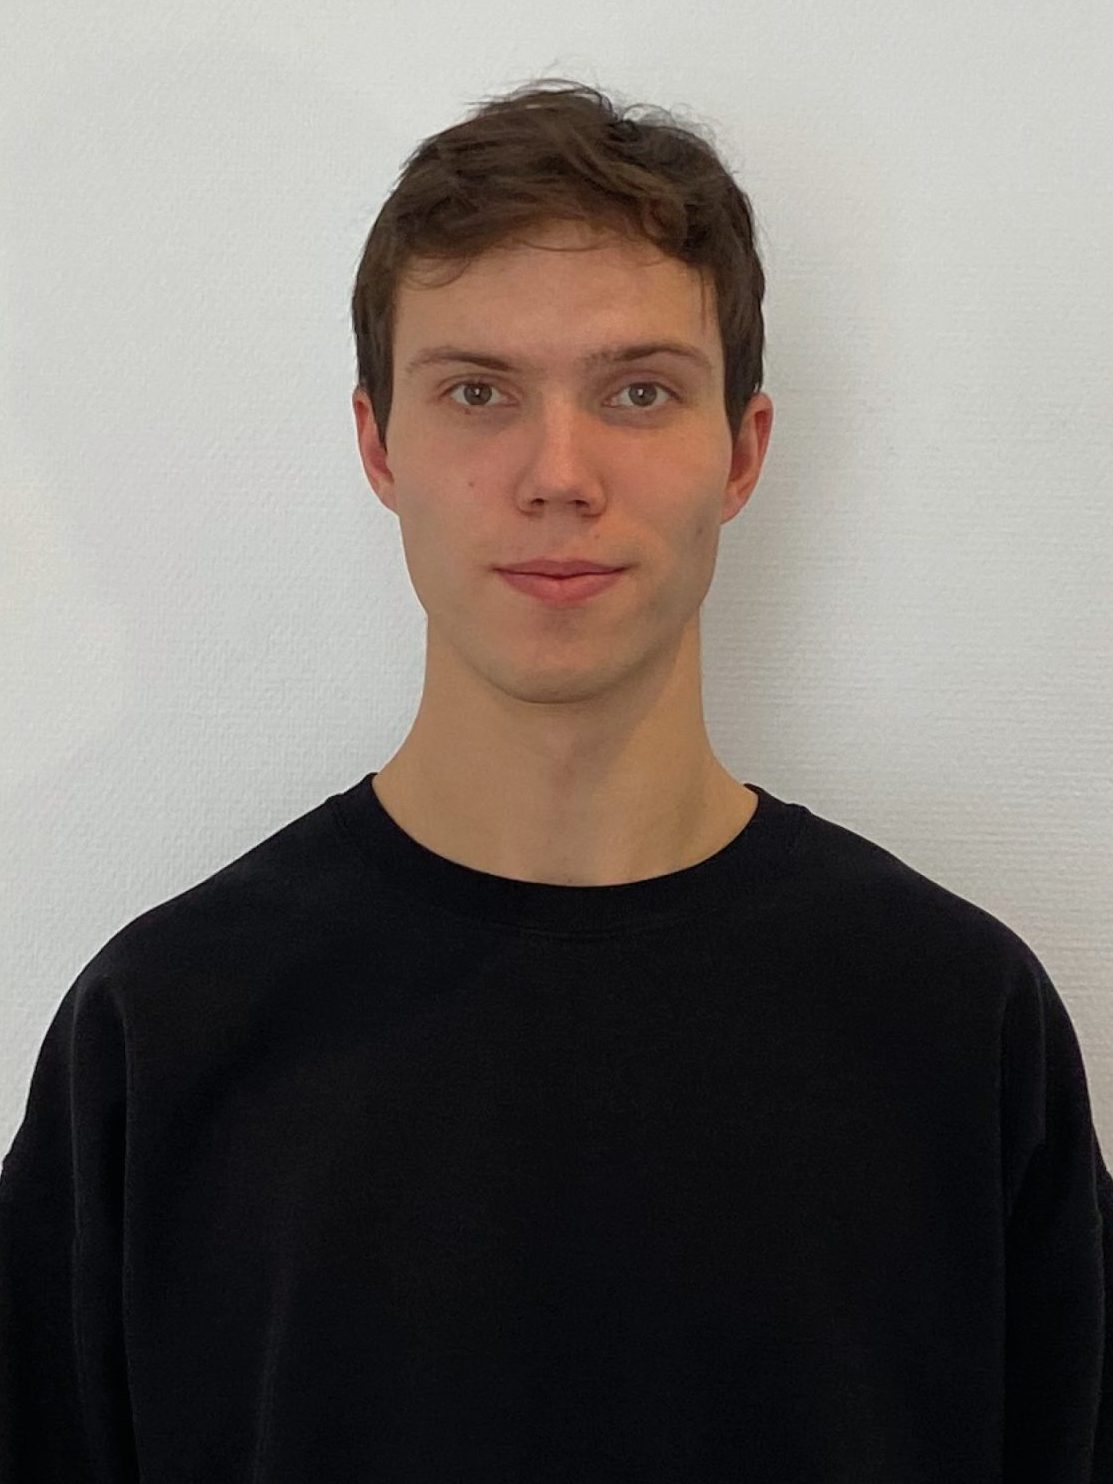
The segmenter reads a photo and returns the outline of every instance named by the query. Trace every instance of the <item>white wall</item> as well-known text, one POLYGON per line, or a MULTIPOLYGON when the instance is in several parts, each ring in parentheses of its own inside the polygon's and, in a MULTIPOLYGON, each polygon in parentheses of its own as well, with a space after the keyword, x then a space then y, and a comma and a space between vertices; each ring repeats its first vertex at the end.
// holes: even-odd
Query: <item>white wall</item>
POLYGON ((0 1146, 15 1136, 41 1036, 77 971, 118 928, 389 759, 408 730, 420 695, 425 621, 403 564, 397 521, 367 486, 355 447, 348 296, 363 240, 408 151, 481 98, 542 75, 575 77, 632 101, 685 110, 711 128, 755 206, 768 280, 766 386, 777 412, 763 477, 743 514, 726 526, 703 624, 707 720, 714 747, 730 771, 857 830, 1006 921, 1042 958, 1077 1025, 1106 1162, 1113 1162, 1113 377, 1113 7, 1096 3, 804 3, 477 3, 314 0, 313 5, 5 0, 0 47, 0 507, 0 1146))

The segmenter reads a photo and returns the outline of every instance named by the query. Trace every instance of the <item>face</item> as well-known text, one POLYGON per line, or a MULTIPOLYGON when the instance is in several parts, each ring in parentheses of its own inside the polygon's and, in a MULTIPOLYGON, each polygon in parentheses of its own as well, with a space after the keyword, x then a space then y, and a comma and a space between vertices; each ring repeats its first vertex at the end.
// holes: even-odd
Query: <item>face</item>
POLYGON ((736 444, 732 445, 724 407, 722 351, 711 282, 703 306, 698 273, 646 243, 617 239, 578 224, 559 223, 528 233, 529 242, 489 251, 451 284, 403 283, 397 304, 388 453, 383 450, 365 391, 357 387, 353 400, 362 464, 379 499, 398 516, 409 577, 429 620, 428 640, 442 658, 507 694, 534 701, 590 700, 698 636, 698 614, 714 573, 721 526, 740 511, 759 476, 772 424, 772 402, 761 392, 750 400, 736 444), (508 584, 495 569, 539 557, 578 558, 626 569, 606 590, 582 601, 554 607, 508 584), (587 362, 589 354, 605 347, 661 341, 689 345, 697 359, 657 350, 622 363, 587 362), (443 345, 502 359, 511 369, 497 370, 461 359, 411 366, 422 353, 443 345))

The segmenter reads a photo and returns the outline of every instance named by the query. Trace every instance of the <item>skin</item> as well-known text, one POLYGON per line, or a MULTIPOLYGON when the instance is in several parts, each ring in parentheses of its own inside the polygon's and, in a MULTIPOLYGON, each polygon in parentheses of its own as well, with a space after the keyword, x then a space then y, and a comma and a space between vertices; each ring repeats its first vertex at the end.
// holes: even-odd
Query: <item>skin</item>
POLYGON ((750 399, 733 446, 723 401, 723 358, 712 282, 702 307, 698 272, 653 247, 576 223, 559 222, 481 256, 454 283, 432 287, 406 279, 400 288, 395 327, 393 397, 384 449, 363 388, 352 396, 361 461, 374 493, 399 519, 407 570, 428 619, 424 689, 412 729, 372 785, 388 813, 414 840, 448 859, 490 874, 529 882, 587 886, 635 882, 692 866, 720 850, 750 822, 758 797, 722 767, 707 737, 702 706, 699 615, 714 573, 721 526, 740 512, 759 478, 771 431, 773 405, 763 392, 750 399), (577 557, 630 568, 608 590, 580 605, 558 610, 516 590, 491 568, 538 556, 577 557), (665 354, 611 367, 580 368, 576 359, 599 345, 671 338, 698 345, 711 360, 712 373, 665 354), (442 343, 479 349, 534 368, 505 373, 458 362, 406 373, 417 351, 442 343))

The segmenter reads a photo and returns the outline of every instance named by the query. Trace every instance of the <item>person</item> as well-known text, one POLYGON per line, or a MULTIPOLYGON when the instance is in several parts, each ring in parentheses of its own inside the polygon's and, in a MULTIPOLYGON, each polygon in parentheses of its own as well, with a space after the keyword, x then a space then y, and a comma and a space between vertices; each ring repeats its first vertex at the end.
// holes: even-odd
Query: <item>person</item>
POLYGON ((394 756, 198 883, 126 923, 85 966, 57 1008, 34 1067, 25 1114, 0 1173, 0 1477, 6 1480, 300 1481, 851 1481, 1092 1481, 1112 1479, 1113 1185, 1095 1133, 1081 1048, 1065 1004, 1033 949, 1001 921, 851 829, 729 773, 710 746, 701 706, 700 613, 716 564, 720 534, 758 484, 774 410, 762 384, 764 282, 751 205, 707 138, 660 112, 635 120, 597 91, 560 79, 495 98, 417 148, 367 238, 352 293, 357 451, 374 494, 398 519, 408 573, 427 617, 425 685, 414 725, 394 756), (543 563, 596 565, 595 577, 538 574, 543 563))

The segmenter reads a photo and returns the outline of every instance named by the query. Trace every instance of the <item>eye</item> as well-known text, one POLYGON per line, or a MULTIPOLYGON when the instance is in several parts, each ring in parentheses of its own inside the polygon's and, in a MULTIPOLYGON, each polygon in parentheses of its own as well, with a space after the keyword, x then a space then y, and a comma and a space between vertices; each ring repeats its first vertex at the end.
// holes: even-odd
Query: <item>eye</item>
MULTIPOLYGON (((625 391, 631 388, 655 388, 666 393, 670 399, 677 400, 675 394, 667 387, 660 383, 653 381, 639 381, 626 384, 620 391, 625 391)), ((656 399, 649 405, 638 403, 634 405, 648 411, 656 410, 659 404, 656 399)))
MULTIPOLYGON (((615 396, 634 388, 638 389, 652 387, 664 392, 673 400, 679 400, 676 394, 668 387, 659 382, 639 380, 627 383, 615 396)), ((453 393, 462 388, 483 388, 493 391, 498 391, 491 382, 471 379, 459 382, 448 388, 445 394, 454 400, 453 393)), ((635 403, 632 408, 626 408, 621 410, 629 410, 656 411, 661 404, 655 399, 652 403, 646 404, 635 403)), ((456 405, 471 411, 482 411, 489 407, 490 403, 483 404, 455 401, 456 405)))
MULTIPOLYGON (((496 390, 491 383, 477 380, 460 381, 449 388, 445 394, 451 399, 454 392, 461 388, 476 388, 483 387, 492 391, 496 390)), ((457 402, 456 405, 464 407, 469 410, 476 411, 484 410, 485 404, 480 405, 465 401, 464 403, 457 402)))

